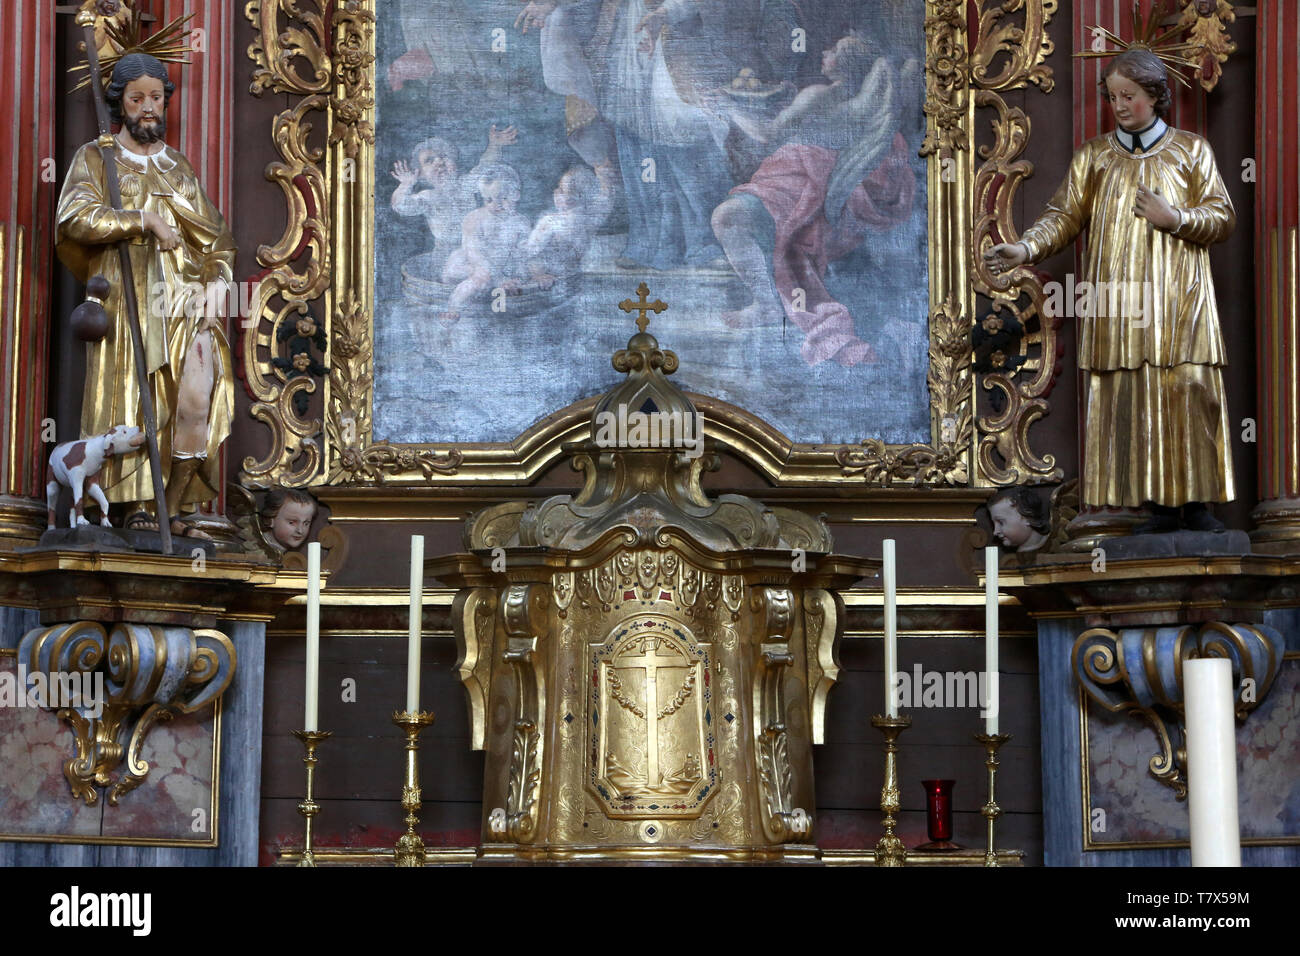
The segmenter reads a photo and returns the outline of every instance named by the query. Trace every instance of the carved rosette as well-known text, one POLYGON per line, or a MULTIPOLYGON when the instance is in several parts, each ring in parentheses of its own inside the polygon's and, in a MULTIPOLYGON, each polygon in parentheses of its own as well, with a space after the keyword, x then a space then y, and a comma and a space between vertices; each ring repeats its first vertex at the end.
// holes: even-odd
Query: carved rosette
POLYGON ((929 0, 925 22, 927 54, 926 95, 923 109, 931 121, 921 148, 921 155, 939 154, 943 158, 951 157, 953 150, 968 150, 966 96, 969 80, 969 69, 966 47, 966 0, 929 0))

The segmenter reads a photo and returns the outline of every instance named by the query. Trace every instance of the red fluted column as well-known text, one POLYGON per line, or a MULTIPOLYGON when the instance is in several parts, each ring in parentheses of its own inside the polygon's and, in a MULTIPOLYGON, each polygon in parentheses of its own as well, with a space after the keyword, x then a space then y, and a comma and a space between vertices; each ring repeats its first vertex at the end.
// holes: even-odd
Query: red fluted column
POLYGON ((186 155, 206 192, 229 222, 233 167, 234 37, 237 18, 241 4, 219 0, 153 0, 160 26, 180 16, 192 14, 188 27, 191 31, 189 65, 173 65, 169 72, 177 87, 173 100, 178 112, 169 117, 168 142, 186 155))
MULTIPOLYGON (((1109 106, 1101 95, 1099 87, 1102 73, 1109 58, 1073 58, 1075 100, 1074 129, 1076 148, 1092 138, 1114 129, 1115 125, 1109 106)), ((1093 28, 1100 26, 1128 41, 1133 39, 1132 18, 1132 3, 1127 0, 1118 3, 1113 0, 1075 0, 1072 9, 1073 51, 1091 50, 1093 43, 1093 28)), ((1166 121, 1170 126, 1207 136, 1207 115, 1205 94, 1199 84, 1193 83, 1190 88, 1171 78, 1172 105, 1166 121)), ((1155 0, 1140 0, 1143 17, 1148 16, 1155 0)), ((1115 49, 1108 42, 1105 49, 1115 49)))
MULTIPOLYGON (((190 14, 189 65, 173 65, 168 72, 177 87, 169 110, 167 142, 185 155, 194 168, 201 186, 232 227, 234 64, 236 22, 244 5, 226 0, 151 0, 148 9, 158 17, 155 27, 172 22, 175 18, 190 14)), ((216 499, 203 509, 224 514, 226 488, 222 482, 216 499)), ((226 474, 227 447, 222 446, 222 475, 226 474)), ((226 331, 234 341, 236 317, 226 331)), ((237 278, 241 264, 236 262, 237 278)))
POLYGON ((1300 552, 1300 363, 1300 323, 1297 312, 1300 284, 1300 92, 1296 65, 1300 60, 1300 6, 1292 0, 1261 0, 1257 7, 1256 126, 1256 235, 1259 502, 1253 514, 1257 527, 1251 534, 1256 551, 1300 552))
POLYGON ((0 4, 0 48, 7 52, 0 70, 0 103, 13 104, 10 119, 0 130, 0 310, 0 550, 36 541, 45 525, 42 424, 46 416, 53 220, 60 175, 54 160, 53 116, 55 63, 53 2, 0 4))

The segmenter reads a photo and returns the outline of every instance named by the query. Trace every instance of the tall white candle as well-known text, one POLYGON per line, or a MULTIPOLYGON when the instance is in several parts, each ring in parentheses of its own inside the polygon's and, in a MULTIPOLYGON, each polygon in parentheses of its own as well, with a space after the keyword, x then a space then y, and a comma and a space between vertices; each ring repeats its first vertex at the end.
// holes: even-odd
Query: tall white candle
POLYGON ((886 711, 888 717, 898 717, 898 706, 896 696, 897 642, 896 561, 894 539, 884 539, 883 544, 883 565, 882 569, 884 596, 884 671, 886 711))
POLYGON ((1188 796, 1192 866, 1241 867, 1240 838, 1238 815, 1236 744, 1234 716, 1234 694, 1230 661, 1225 658, 1207 658, 1184 661, 1183 673, 1187 752, 1188 796))
POLYGON ((411 542, 410 588, 410 604, 408 634, 408 657, 406 710, 411 713, 418 713, 421 658, 424 543, 423 535, 412 535, 411 542))
POLYGON ((999 731, 998 717, 1000 701, 999 689, 998 634, 999 619, 998 596, 999 589, 998 578, 999 548, 988 546, 985 550, 986 601, 986 648, 985 671, 987 685, 985 707, 986 735, 996 735, 999 731))
POLYGON ((319 652, 320 578, 321 551, 319 542, 311 542, 308 546, 308 579, 306 625, 306 665, 304 730, 316 731, 318 726, 319 652))

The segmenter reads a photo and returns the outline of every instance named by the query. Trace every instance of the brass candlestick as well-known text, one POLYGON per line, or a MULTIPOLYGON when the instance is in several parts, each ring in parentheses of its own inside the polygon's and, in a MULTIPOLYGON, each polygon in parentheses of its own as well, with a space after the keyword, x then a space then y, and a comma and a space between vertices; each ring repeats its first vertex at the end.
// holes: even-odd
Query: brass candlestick
POLYGON ((898 750, 896 740, 900 733, 911 725, 911 718, 907 716, 889 717, 875 714, 871 719, 872 725, 881 730, 886 740, 885 774, 881 794, 881 808, 883 815, 884 833, 876 845, 875 858, 876 865, 895 867, 904 865, 907 853, 904 843, 894 832, 896 821, 894 815, 900 808, 900 795, 896 756, 898 750))
POLYGON ((998 766, 997 751, 1007 741, 1011 738, 1011 734, 975 734, 975 739, 985 747, 987 753, 986 764, 988 771, 988 800, 980 811, 987 821, 987 846, 985 860, 985 867, 995 867, 999 866, 995 849, 995 822, 1002 812, 995 799, 995 779, 998 766))
POLYGON ((320 809, 320 805, 314 801, 314 774, 317 761, 316 750, 320 743, 331 736, 333 732, 296 730, 292 732, 303 744, 307 751, 303 759, 306 769, 306 799, 298 805, 298 811, 305 819, 305 833, 303 854, 298 865, 302 867, 316 867, 313 850, 313 819, 320 809))
POLYGON ((400 867, 421 867, 425 865, 425 847, 416 830, 422 805, 417 756, 419 747, 418 738, 422 729, 433 724, 436 716, 431 712, 415 713, 405 711, 393 713, 392 721, 406 732, 406 763, 401 805, 406 814, 407 831, 399 838, 395 847, 395 864, 400 867))

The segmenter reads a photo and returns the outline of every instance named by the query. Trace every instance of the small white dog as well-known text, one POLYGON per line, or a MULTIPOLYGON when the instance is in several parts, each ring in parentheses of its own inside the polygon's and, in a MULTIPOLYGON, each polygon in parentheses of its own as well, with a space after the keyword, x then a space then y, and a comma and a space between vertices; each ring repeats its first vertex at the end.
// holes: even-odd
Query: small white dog
POLYGON ((100 506, 102 515, 100 525, 111 528, 109 517, 109 503, 99 484, 99 475, 105 460, 113 456, 138 451, 145 443, 145 435, 141 427, 121 425, 112 427, 107 433, 86 439, 58 444, 51 454, 46 474, 47 509, 48 530, 56 527, 55 512, 60 486, 70 487, 73 495, 73 506, 69 514, 71 528, 91 524, 84 516, 84 487, 100 506))

